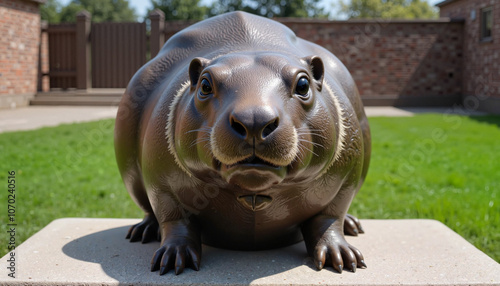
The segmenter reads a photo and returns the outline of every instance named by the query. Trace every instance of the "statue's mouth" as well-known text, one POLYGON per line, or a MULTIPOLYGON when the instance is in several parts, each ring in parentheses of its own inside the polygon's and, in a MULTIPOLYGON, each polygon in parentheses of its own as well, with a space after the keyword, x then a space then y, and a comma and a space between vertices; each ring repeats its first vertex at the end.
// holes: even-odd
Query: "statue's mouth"
POLYGON ((255 211, 261 210, 266 208, 270 205, 272 201, 272 197, 264 195, 259 195, 256 194, 252 195, 243 195, 238 197, 238 201, 245 207, 250 210, 255 211))
POLYGON ((257 192, 266 190, 276 184, 279 184, 285 177, 287 173, 287 167, 283 166, 277 166, 257 156, 250 156, 250 157, 232 164, 220 164, 218 170, 223 178, 229 183, 236 185, 245 190, 250 191, 257 192))
POLYGON ((229 165, 221 163, 220 161, 216 161, 215 165, 218 170, 228 170, 234 167, 242 166, 245 167, 265 167, 278 169, 280 166, 275 165, 257 156, 253 155, 245 159, 229 165))

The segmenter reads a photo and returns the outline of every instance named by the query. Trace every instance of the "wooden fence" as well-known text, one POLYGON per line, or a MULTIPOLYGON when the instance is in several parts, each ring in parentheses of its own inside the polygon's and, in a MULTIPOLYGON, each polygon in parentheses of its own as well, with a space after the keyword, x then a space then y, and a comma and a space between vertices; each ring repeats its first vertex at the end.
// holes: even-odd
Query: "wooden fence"
POLYGON ((50 25, 42 29, 42 33, 48 33, 48 51, 49 71, 40 76, 49 76, 50 89, 57 88, 63 89, 76 88, 80 89, 97 88, 122 88, 126 86, 130 79, 135 73, 146 61, 146 48, 147 40, 145 23, 90 23, 91 15, 86 12, 79 12, 77 16, 77 23, 70 23, 50 25))
POLYGON ((126 87, 130 79, 141 66, 145 64, 146 60, 146 27, 145 23, 94 23, 92 26, 91 38, 92 64, 92 87, 97 88, 121 88, 126 87))

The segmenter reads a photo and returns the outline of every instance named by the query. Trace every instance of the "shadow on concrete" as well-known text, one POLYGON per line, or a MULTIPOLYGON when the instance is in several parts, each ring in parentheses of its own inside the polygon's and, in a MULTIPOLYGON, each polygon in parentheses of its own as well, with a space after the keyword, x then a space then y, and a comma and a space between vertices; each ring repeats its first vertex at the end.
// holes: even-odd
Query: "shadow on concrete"
MULTIPOLYGON (((265 251, 254 251, 248 252, 219 249, 203 245, 201 269, 197 272, 191 269, 187 269, 180 275, 175 275, 172 270, 165 275, 159 277, 158 272, 150 272, 150 262, 154 253, 159 246, 158 241, 146 244, 136 243, 131 243, 124 238, 128 227, 120 227, 94 233, 71 241, 63 246, 63 253, 75 259, 100 264, 104 272, 109 276, 124 285, 136 284, 162 284, 166 283, 181 284, 234 284, 247 285, 257 279, 274 275, 299 267, 314 269, 313 261, 307 257, 305 246, 303 242, 284 248, 265 251)), ((333 271, 329 269, 325 271, 333 271)))

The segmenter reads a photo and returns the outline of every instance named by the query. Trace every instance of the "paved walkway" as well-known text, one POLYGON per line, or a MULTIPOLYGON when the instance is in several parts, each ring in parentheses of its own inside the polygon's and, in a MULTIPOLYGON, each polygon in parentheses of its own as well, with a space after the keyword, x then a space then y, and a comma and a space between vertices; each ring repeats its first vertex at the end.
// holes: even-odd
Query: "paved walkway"
MULTIPOLYGON (((118 107, 95 106, 97 107, 83 106, 30 106, 21 108, 6 110, 0 110, 0 133, 9 131, 26 130, 30 130, 48 126, 56 126, 60 124, 67 123, 82 122, 98 120, 108 118, 115 118, 118 107)), ((391 116, 395 117, 408 116, 412 116, 416 113, 450 113, 450 108, 406 108, 384 107, 364 107, 368 116, 391 116)), ((461 113, 459 110, 453 113, 461 113)), ((473 114, 482 114, 476 112, 473 114)))
POLYGON ((22 130, 30 130, 50 126, 56 126, 65 123, 85 122, 109 118, 114 118, 116 115, 117 107, 105 107, 99 106, 95 107, 85 106, 30 106, 26 107, 6 110, 0 110, 0 133, 2 132, 22 130))

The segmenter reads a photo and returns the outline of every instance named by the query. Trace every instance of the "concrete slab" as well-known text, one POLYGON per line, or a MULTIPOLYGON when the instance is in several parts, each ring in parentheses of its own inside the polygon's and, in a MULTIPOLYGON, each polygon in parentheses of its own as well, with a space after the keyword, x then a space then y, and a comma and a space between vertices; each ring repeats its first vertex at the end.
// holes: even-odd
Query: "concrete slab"
POLYGON ((368 268, 359 270, 355 273, 345 271, 341 274, 333 272, 331 267, 316 272, 311 260, 307 258, 304 244, 300 243, 289 247, 267 251, 245 252, 225 250, 204 246, 201 268, 199 272, 188 269, 182 274, 177 276, 170 272, 163 276, 149 272, 150 260, 159 243, 140 244, 128 242, 124 237, 129 226, 139 221, 135 219, 57 219, 15 249, 15 278, 7 277, 9 253, 0 260, 0 285, 190 285, 194 284, 217 285, 406 285, 500 285, 500 265, 470 244, 461 237, 439 222, 431 220, 362 220, 366 233, 358 237, 348 237, 348 241, 363 251, 368 268))
POLYGON ((56 126, 65 123, 69 123, 84 122, 116 117, 117 110, 116 106, 97 107, 49 106, 31 106, 21 108, 5 110, 0 110, 0 133, 10 131, 30 130, 50 126, 56 126))

